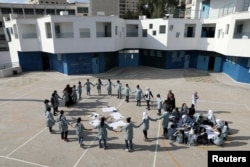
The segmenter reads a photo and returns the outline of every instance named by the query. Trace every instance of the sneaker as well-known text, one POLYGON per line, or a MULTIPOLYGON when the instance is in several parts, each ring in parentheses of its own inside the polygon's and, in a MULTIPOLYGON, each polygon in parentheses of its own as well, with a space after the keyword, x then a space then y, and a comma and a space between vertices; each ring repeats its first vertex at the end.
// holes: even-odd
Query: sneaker
POLYGON ((126 152, 129 152, 129 149, 125 149, 126 152))

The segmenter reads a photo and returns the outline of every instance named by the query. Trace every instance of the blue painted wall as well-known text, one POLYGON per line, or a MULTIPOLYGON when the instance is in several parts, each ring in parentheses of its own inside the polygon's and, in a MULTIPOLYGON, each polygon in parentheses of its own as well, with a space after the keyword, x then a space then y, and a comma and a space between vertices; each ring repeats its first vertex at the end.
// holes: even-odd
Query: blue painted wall
POLYGON ((224 61, 223 66, 223 72, 229 75, 229 76, 235 80, 237 80, 239 71, 239 66, 238 64, 234 64, 228 61, 224 61))
POLYGON ((48 53, 50 61, 50 66, 51 70, 54 70, 59 72, 64 73, 64 68, 65 56, 61 55, 61 56, 56 55, 58 54, 54 54, 48 53))
POLYGON ((92 73, 92 60, 91 58, 92 54, 90 53, 66 53, 68 54, 63 54, 64 72, 64 73, 69 75, 76 74, 87 74, 92 73))
POLYGON ((166 65, 166 69, 177 69, 184 68, 184 57, 185 53, 184 55, 180 55, 180 51, 169 51, 167 52, 166 65))
POLYGON ((227 74, 232 78, 237 81, 240 82, 250 83, 250 78, 249 67, 247 67, 248 60, 249 58, 238 57, 238 61, 237 64, 231 63, 233 62, 228 61, 225 59, 223 63, 223 68, 222 72, 223 72, 227 74))
POLYGON ((139 65, 139 53, 118 53, 119 55, 119 62, 118 60, 119 67, 135 67, 139 65))
POLYGON ((190 57, 189 68, 196 68, 198 57, 198 53, 200 52, 196 51, 186 51, 185 55, 186 54, 190 54, 191 56, 190 57))
POLYGON ((237 81, 242 82, 250 83, 250 72, 249 74, 250 67, 247 67, 247 65, 249 58, 242 57, 240 58, 239 59, 239 63, 238 61, 239 65, 239 72, 237 81))
POLYGON ((41 52, 18 52, 19 61, 20 65, 21 66, 23 71, 43 71, 43 67, 42 60, 41 52))

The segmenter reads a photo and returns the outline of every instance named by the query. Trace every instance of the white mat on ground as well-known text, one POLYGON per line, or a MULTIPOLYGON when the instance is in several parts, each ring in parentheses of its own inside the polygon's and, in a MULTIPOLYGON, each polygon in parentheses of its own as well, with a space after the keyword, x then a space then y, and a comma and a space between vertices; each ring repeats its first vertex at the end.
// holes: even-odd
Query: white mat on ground
POLYGON ((102 108, 102 111, 105 112, 111 112, 116 111, 118 110, 114 107, 105 107, 107 108, 102 108))
POLYGON ((126 125, 126 123, 121 120, 114 122, 109 124, 110 127, 113 127, 113 129, 116 129, 126 125))
POLYGON ((124 118, 124 116, 122 116, 119 112, 115 112, 115 113, 110 114, 115 120, 119 120, 124 118))

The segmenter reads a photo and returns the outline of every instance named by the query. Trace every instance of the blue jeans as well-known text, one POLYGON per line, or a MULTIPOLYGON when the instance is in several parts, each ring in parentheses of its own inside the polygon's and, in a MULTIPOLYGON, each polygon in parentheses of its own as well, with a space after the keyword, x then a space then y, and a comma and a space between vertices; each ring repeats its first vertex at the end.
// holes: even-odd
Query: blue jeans
POLYGON ((126 149, 133 149, 133 145, 132 140, 125 140, 126 149))
POLYGON ((84 144, 83 143, 83 137, 79 137, 78 135, 78 140, 80 145, 84 144))
POLYGON ((102 147, 102 140, 105 148, 106 146, 106 139, 99 139, 99 147, 102 147))

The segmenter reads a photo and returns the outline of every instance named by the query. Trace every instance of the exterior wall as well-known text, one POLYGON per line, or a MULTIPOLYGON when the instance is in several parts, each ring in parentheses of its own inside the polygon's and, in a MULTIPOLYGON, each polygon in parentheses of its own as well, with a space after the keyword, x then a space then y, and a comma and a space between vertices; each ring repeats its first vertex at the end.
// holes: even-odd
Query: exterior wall
POLYGON ((23 71, 43 71, 42 59, 41 52, 18 52, 20 66, 21 66, 23 71))
POLYGON ((1 69, 1 65, 9 63, 11 63, 10 53, 6 51, 2 52, 0 52, 0 67, 1 69))
POLYGON ((239 82, 241 82, 250 83, 250 78, 249 67, 247 67, 248 59, 250 58, 246 58, 238 57, 238 64, 234 63, 230 61, 226 61, 226 59, 223 64, 223 71, 221 71, 225 73, 235 80, 239 82))
POLYGON ((67 2, 67 0, 29 0, 29 3, 32 4, 66 4, 67 2))

